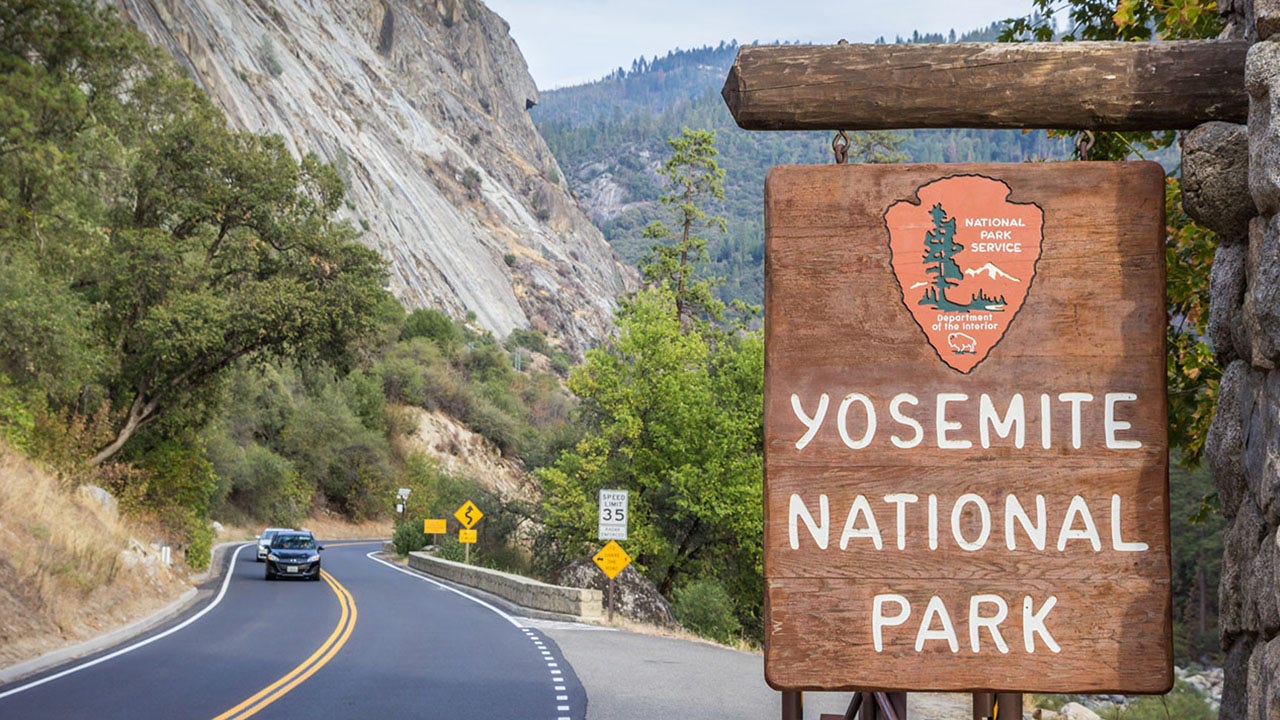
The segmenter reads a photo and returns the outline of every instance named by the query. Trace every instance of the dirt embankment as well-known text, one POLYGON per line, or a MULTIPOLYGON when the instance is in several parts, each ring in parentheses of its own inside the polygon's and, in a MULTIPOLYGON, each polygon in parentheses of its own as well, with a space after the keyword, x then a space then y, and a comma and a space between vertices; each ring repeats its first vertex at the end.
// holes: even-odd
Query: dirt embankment
MULTIPOLYGON (((180 551, 173 550, 167 562, 158 533, 144 525, 121 517, 109 495, 101 491, 71 485, 0 443, 0 669, 101 635, 140 620, 177 601, 201 579, 183 564, 180 551)), ((340 539, 389 537, 391 527, 386 521, 352 525, 335 516, 316 516, 305 524, 322 539, 340 539)), ((216 542, 251 540, 261 528, 228 527, 221 530, 216 542)))

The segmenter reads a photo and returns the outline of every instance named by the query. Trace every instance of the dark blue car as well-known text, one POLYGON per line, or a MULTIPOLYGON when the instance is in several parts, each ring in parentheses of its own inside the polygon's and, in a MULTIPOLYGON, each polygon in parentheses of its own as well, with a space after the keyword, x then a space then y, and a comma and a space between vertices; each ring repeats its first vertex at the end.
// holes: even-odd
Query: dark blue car
POLYGON ((266 559, 265 580, 273 580, 281 577, 292 578, 303 578, 315 581, 319 581, 321 568, 320 552, 324 547, 316 543, 314 536, 310 532, 298 531, 282 531, 276 533, 272 539, 266 559))

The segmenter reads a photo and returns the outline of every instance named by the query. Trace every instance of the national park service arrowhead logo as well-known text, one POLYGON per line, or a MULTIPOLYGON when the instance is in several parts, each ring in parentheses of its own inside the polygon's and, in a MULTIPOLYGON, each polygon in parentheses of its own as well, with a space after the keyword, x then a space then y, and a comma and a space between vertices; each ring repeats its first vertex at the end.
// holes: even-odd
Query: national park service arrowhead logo
POLYGON ((1011 188, 1005 182, 978 175, 960 175, 932 181, 916 189, 917 203, 908 198, 894 203, 883 216, 888 230, 892 269, 902 292, 903 302, 943 362, 960 373, 968 373, 984 360, 1003 337, 1027 297, 1041 252, 1044 212, 1037 204, 1009 202, 1011 188))

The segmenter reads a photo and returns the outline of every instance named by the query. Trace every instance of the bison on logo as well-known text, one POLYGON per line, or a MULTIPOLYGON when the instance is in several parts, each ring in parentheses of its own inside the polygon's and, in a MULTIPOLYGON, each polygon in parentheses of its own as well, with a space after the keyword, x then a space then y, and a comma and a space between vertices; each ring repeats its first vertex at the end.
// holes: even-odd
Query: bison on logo
POLYGON ((883 215, 888 234, 892 268, 901 290, 904 303, 942 361, 957 371, 967 374, 986 358, 1003 337, 1027 296, 1041 251, 1043 232, 1043 210, 1033 203, 1015 203, 1008 200, 1012 189, 1005 182, 977 175, 961 175, 931 181, 916 190, 916 200, 896 201, 883 215))

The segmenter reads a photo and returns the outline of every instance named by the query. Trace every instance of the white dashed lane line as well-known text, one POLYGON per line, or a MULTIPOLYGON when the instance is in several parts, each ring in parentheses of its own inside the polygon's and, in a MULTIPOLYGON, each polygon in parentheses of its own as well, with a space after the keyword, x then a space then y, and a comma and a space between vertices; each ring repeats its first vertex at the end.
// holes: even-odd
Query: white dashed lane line
POLYGON ((549 671, 555 693, 555 720, 574 720, 571 714, 571 705, 567 704, 569 696, 565 694, 567 687, 564 683, 563 673, 555 656, 547 647, 546 643, 540 633, 530 627, 523 627, 522 631, 531 641, 542 657, 549 671))

